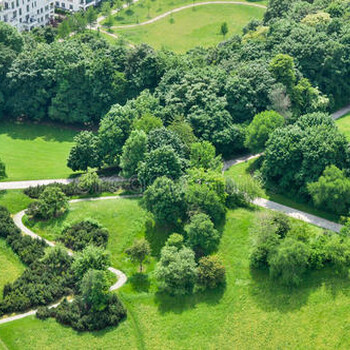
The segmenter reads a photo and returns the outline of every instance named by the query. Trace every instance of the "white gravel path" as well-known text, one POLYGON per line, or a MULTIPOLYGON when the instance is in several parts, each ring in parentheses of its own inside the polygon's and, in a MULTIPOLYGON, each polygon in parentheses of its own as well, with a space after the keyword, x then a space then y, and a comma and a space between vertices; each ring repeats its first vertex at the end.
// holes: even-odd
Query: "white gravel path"
MULTIPOLYGON (((24 225, 22 220, 27 210, 23 210, 13 216, 14 223, 23 233, 32 237, 43 240, 51 247, 55 246, 55 242, 49 241, 36 234, 24 225)), ((122 287, 127 281, 127 276, 121 271, 112 267, 110 267, 107 269, 117 277, 117 282, 112 285, 109 290, 112 291, 116 290, 122 287)), ((13 316, 7 317, 0 319, 0 324, 11 322, 22 318, 36 314, 37 310, 32 310, 25 313, 19 314, 13 316)), ((69 201, 70 203, 74 203, 86 201, 90 201, 105 200, 125 198, 131 198, 136 196, 131 195, 129 196, 121 196, 101 197, 91 198, 77 199, 69 201)), ((57 303, 48 307, 56 307, 61 303, 57 303)), ((68 254, 72 256, 73 252, 68 249, 68 254)))

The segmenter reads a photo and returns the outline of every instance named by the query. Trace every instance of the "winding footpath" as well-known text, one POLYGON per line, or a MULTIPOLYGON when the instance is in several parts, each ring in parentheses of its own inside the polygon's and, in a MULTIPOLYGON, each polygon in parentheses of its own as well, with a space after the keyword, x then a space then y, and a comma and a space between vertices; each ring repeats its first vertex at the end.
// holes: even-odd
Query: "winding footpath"
POLYGON ((151 24, 157 21, 175 13, 191 8, 199 6, 210 5, 224 4, 235 5, 244 6, 255 7, 264 9, 268 8, 264 5, 244 2, 230 1, 222 1, 218 0, 220 1, 210 1, 194 3, 177 8, 174 9, 166 12, 154 18, 144 22, 134 24, 115 26, 111 27, 116 29, 131 28, 151 24))
MULTIPOLYGON (((55 243, 47 240, 36 234, 23 224, 23 218, 26 213, 26 210, 23 210, 18 213, 14 215, 13 220, 15 224, 22 232, 22 233, 30 236, 35 239, 40 239, 45 241, 49 246, 54 247, 55 243)), ((107 269, 117 277, 117 282, 112 285, 109 289, 111 291, 117 290, 123 286, 127 281, 127 276, 121 271, 112 267, 110 267, 107 269)), ((103 197, 89 198, 77 199, 69 201, 69 203, 73 203, 89 201, 95 201, 116 199, 125 198, 134 198, 135 196, 132 195, 128 196, 117 196, 103 197)), ((0 319, 0 325, 6 323, 14 321, 29 316, 36 314, 37 310, 30 310, 28 312, 0 319)), ((48 307, 53 308, 57 307, 61 303, 57 303, 48 307)), ((68 250, 68 254, 72 256, 73 252, 70 250, 68 250)))
MULTIPOLYGON (((328 230, 339 232, 342 226, 342 225, 316 216, 263 198, 256 198, 253 202, 255 205, 272 210, 284 213, 289 216, 328 230)), ((54 183, 69 183, 75 180, 73 179, 53 179, 51 180, 42 180, 11 182, 4 182, 0 183, 0 190, 9 189, 23 189, 32 186, 54 183)), ((55 243, 47 240, 39 236, 24 225, 22 220, 27 210, 22 210, 22 211, 14 215, 13 220, 17 227, 25 234, 35 238, 42 239, 50 246, 55 246, 55 243)), ((127 281, 127 277, 123 272, 112 267, 109 267, 108 270, 117 276, 117 282, 110 287, 110 291, 116 290, 122 287, 127 281)), ((223 172, 231 167, 258 157, 262 154, 256 154, 224 161, 223 172)), ((129 196, 115 196, 75 199, 68 202, 73 203, 91 201, 110 200, 124 198, 133 198, 140 195, 131 195, 129 196)), ((20 319, 28 316, 35 315, 37 310, 33 310, 20 314, 0 319, 0 325, 6 323, 20 319)), ((350 105, 349 105, 332 114, 332 118, 335 120, 350 112, 350 105)), ((114 176, 113 181, 121 181, 124 179, 115 177, 114 176)), ((57 304, 51 305, 50 308, 59 306, 58 302, 57 304)), ((70 251, 68 251, 70 255, 74 254, 70 251)))
MULTIPOLYGON (((151 24, 172 14, 180 11, 199 6, 207 5, 226 4, 255 7, 264 9, 268 8, 264 5, 238 1, 223 1, 217 0, 219 1, 210 1, 194 3, 170 10, 154 18, 144 22, 126 25, 115 26, 111 27, 115 29, 131 28, 151 24)), ((101 16, 97 18, 97 22, 95 26, 90 28, 94 30, 99 30, 103 33, 117 39, 120 37, 113 33, 111 33, 103 29, 101 22, 107 18, 105 16, 101 16)), ((112 16, 120 11, 120 9, 116 9, 111 12, 112 16)), ((122 8, 123 10, 129 6, 125 3, 122 8)), ((131 4, 138 2, 140 0, 134 0, 131 4)))

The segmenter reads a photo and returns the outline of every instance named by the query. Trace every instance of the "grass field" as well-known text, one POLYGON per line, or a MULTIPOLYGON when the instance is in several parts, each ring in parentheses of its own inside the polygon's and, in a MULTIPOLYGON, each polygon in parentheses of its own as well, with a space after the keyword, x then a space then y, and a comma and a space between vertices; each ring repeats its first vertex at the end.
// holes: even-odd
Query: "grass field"
POLYGON ((340 131, 344 133, 349 140, 350 140, 350 113, 349 113, 337 120, 336 119, 336 123, 340 131))
POLYGON ((164 48, 172 50, 176 52, 185 52, 190 49, 197 46, 209 47, 217 44, 224 39, 220 32, 220 27, 223 22, 227 22, 229 30, 228 36, 241 33, 242 29, 252 18, 261 19, 265 10, 258 8, 245 6, 216 4, 201 6, 190 9, 186 9, 148 25, 133 28, 117 29, 113 31, 126 39, 135 44, 146 43, 157 49, 164 48))
POLYGON ((5 206, 10 212, 10 213, 14 214, 24 209, 26 209, 32 200, 32 199, 25 195, 22 190, 3 190, 1 191, 0 192, 0 206, 5 206))
MULTIPOLYGON (((118 25, 131 24, 141 23, 156 17, 164 13, 183 6, 199 2, 203 2, 203 0, 151 0, 147 1, 143 0, 140 0, 129 7, 114 15, 114 25, 118 25)), ((243 0, 240 2, 245 2, 255 4, 267 5, 267 0, 253 0, 251 1, 243 0)))
MULTIPOLYGON (((275 193, 271 191, 264 190, 263 198, 269 199, 278 203, 312 214, 338 223, 340 219, 337 215, 320 210, 315 208, 308 203, 303 202, 294 197, 290 197, 286 194, 275 193)), ((250 176, 249 169, 256 160, 257 159, 252 159, 247 162, 241 163, 237 165, 233 166, 225 172, 226 175, 234 178, 246 176, 250 176)))
POLYGON ((6 181, 45 179, 54 178, 67 178, 72 172, 66 165, 68 155, 73 143, 73 138, 77 131, 66 128, 60 128, 55 125, 28 124, 10 123, 0 123, 0 158, 5 162, 7 175, 6 181))
POLYGON ((12 282, 24 271, 25 267, 21 262, 17 256, 17 255, 13 253, 12 249, 7 245, 5 239, 0 239, 0 267, 1 265, 0 272, 0 300, 2 297, 2 293, 4 285, 9 282, 12 282))
MULTIPOLYGON (((249 229, 259 209, 240 209, 229 211, 219 250, 227 270, 227 287, 216 292, 200 293, 180 298, 172 298, 156 293, 152 276, 152 265, 147 267, 147 271, 142 283, 135 283, 135 276, 122 251, 136 237, 141 236, 146 232, 144 213, 135 200, 112 201, 78 204, 72 208, 72 212, 66 219, 78 219, 80 215, 98 215, 97 219, 104 225, 113 231, 110 238, 116 242, 109 246, 117 267, 128 272, 129 281, 118 293, 128 308, 128 319, 118 327, 91 333, 78 333, 67 327, 63 327, 53 320, 41 321, 31 317, 0 326, 0 338, 8 349, 32 350, 38 349, 88 349, 206 349, 347 349, 350 345, 349 311, 350 303, 350 284, 347 278, 342 278, 329 271, 319 271, 306 276, 305 281, 298 289, 288 289, 271 282, 265 273, 254 273, 250 270, 248 257, 250 248, 249 229), (110 205, 110 212, 105 213, 110 205)), ((52 223, 44 229, 50 230, 55 227, 52 223)))

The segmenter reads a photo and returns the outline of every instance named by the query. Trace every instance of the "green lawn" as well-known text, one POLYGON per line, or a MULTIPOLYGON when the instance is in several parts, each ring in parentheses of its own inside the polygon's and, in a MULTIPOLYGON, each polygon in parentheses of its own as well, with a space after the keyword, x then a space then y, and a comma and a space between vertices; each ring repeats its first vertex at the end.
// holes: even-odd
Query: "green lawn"
POLYGON ((340 131, 344 133, 349 140, 350 140, 350 113, 349 113, 337 120, 336 119, 336 123, 340 131))
POLYGON ((37 179, 64 178, 68 177, 72 172, 66 165, 68 155, 73 143, 73 138, 77 131, 66 128, 61 128, 56 125, 5 123, 0 123, 0 157, 5 163, 8 177, 5 181, 33 180, 37 179))
POLYGON ((22 190, 4 190, 0 191, 0 206, 4 206, 13 214, 14 214, 24 209, 26 209, 32 200, 29 197, 24 194, 22 190))
MULTIPOLYGON (((141 23, 156 17, 171 10, 190 4, 199 2, 203 2, 203 0, 153 0, 149 1, 141 0, 131 5, 129 8, 128 8, 121 11, 114 16, 114 25, 118 25, 131 24, 141 23)), ((243 0, 240 2, 245 2, 255 4, 267 5, 267 0, 257 0, 255 1, 243 0)))
POLYGON ((181 11, 148 25, 132 28, 118 29, 114 29, 115 33, 122 35, 122 37, 136 44, 146 43, 157 49, 164 48, 172 50, 176 52, 185 52, 190 49, 197 46, 209 47, 217 44, 223 40, 223 36, 219 33, 222 22, 227 22, 229 30, 228 36, 235 34, 241 33, 242 29, 250 20, 255 18, 260 19, 263 17, 264 9, 253 7, 234 5, 212 4, 214 5, 207 5, 181 11))
MULTIPOLYGON (((147 273, 142 284, 135 282, 135 270, 121 253, 135 237, 141 236, 146 232, 144 211, 139 208, 136 200, 118 200, 112 201, 77 204, 67 218, 79 219, 81 215, 96 215, 98 220, 111 230, 113 228, 109 248, 115 254, 114 261, 118 263, 117 267, 128 272, 129 281, 118 293, 128 308, 128 319, 118 327, 91 333, 78 333, 67 327, 63 327, 53 320, 41 321, 31 317, 0 326, 0 337, 8 349, 67 349, 119 349, 228 349, 346 349, 350 347, 349 311, 350 303, 350 284, 347 278, 341 278, 330 271, 319 271, 308 275, 298 289, 283 288, 269 280, 265 273, 254 273, 250 270, 248 257, 250 247, 249 228, 259 209, 240 209, 229 211, 219 250, 227 270, 227 287, 221 290, 179 298, 171 298, 155 293, 152 275, 153 264, 147 267, 147 273)), ((51 223, 46 229, 56 228, 51 223)), ((164 240, 160 235, 157 240, 164 240)))
MULTIPOLYGON (((6 243, 5 239, 0 239, 0 267, 1 265, 0 272, 0 300, 2 297, 2 293, 4 285, 9 282, 12 282, 24 271, 25 267, 19 259, 16 254, 14 254, 12 250, 6 243)), ((1 337, 1 332, 0 335, 1 337)))

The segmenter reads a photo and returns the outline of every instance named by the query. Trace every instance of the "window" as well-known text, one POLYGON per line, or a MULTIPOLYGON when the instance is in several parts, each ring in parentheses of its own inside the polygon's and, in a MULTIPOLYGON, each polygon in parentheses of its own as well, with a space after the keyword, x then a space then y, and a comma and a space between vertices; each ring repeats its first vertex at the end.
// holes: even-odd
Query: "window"
POLYGON ((69 7, 72 11, 73 9, 73 5, 69 5, 69 7))
POLYGON ((22 10, 23 9, 19 8, 19 15, 22 15, 22 10))

